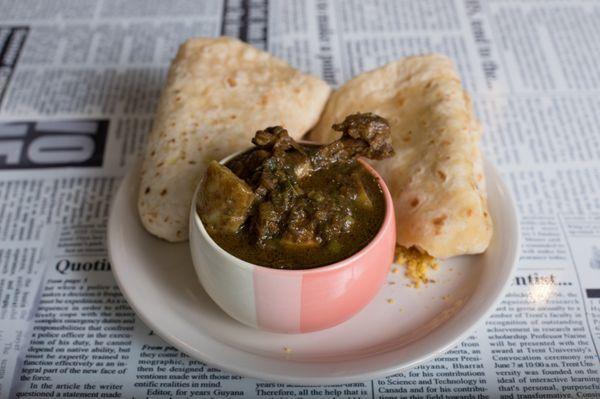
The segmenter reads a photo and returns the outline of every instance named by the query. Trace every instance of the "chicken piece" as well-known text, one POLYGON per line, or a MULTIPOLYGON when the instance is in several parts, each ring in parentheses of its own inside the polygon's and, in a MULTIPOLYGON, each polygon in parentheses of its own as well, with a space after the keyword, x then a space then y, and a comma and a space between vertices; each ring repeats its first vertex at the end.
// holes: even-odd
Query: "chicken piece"
POLYGON ((228 168, 213 160, 208 166, 202 188, 199 192, 197 210, 205 226, 210 232, 223 233, 236 233, 245 222, 251 209, 255 199, 255 195, 250 187, 242 180, 238 177, 228 168))
POLYGON ((344 133, 341 139, 345 144, 349 148, 352 144, 356 146, 355 152, 370 159, 383 159, 389 157, 394 154, 391 139, 391 132, 389 124, 387 120, 373 113, 356 113, 346 117, 342 123, 333 125, 332 129, 344 133))
MULTIPOLYGON (((271 156, 263 162, 260 180, 260 185, 270 191, 280 184, 287 185, 289 181, 293 184, 307 176, 312 172, 312 166, 310 160, 303 148, 289 136, 287 130, 279 126, 274 126, 256 132, 255 136, 252 141, 260 149, 257 151, 263 151, 270 152, 271 156)), ((264 189, 258 191, 259 196, 262 196, 264 189)))
POLYGON ((281 239, 281 244, 290 249, 303 249, 320 246, 322 239, 316 235, 316 221, 312 216, 313 211, 310 201, 306 198, 299 198, 294 204, 289 213, 287 220, 287 228, 281 239))
POLYGON ((389 124, 386 119, 372 113, 356 113, 346 117, 342 123, 334 124, 332 128, 343 133, 341 138, 331 143, 320 148, 311 158, 312 162, 318 169, 334 162, 349 160, 359 156, 363 156, 374 160, 387 158, 394 154, 391 137, 391 132, 389 124))
POLYGON ((280 126, 273 126, 256 132, 252 141, 258 148, 271 150, 275 156, 277 156, 289 150, 293 149, 301 153, 305 153, 300 145, 290 137, 286 129, 280 126))
POLYGON ((256 232, 257 244, 260 247, 264 247, 267 241, 277 236, 280 232, 280 225, 283 214, 276 208, 272 202, 262 202, 258 207, 258 211, 254 219, 254 228, 256 232))
POLYGON ((291 169, 295 177, 296 181, 300 180, 308 176, 312 171, 312 166, 309 158, 306 154, 297 152, 288 152, 284 154, 284 163, 288 165, 291 169))

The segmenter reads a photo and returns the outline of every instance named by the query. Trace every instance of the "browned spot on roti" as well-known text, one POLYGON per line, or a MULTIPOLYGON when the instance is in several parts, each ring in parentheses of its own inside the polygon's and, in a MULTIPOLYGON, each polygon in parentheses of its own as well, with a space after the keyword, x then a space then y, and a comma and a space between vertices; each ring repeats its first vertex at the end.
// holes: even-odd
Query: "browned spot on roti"
POLYGON ((163 189, 160 193, 161 197, 162 196, 166 195, 167 191, 167 189, 163 189))
POLYGON ((188 161, 188 163, 194 165, 192 164, 196 164, 196 162, 192 160, 188 161))
POLYGON ((473 212, 473 209, 469 208, 467 210, 467 215, 468 217, 472 216, 473 212))
POLYGON ((433 224, 436 226, 443 226, 444 223, 447 218, 447 215, 443 215, 439 217, 433 219, 433 224))
POLYGON ((411 207, 416 207, 420 203, 419 199, 415 197, 416 198, 412 199, 410 203, 411 207))
POLYGON ((231 87, 235 87, 237 84, 236 80, 232 77, 228 77, 227 80, 227 84, 231 87))
POLYGON ((150 191, 150 187, 146 187, 145 191, 143 192, 146 194, 148 194, 150 191))
POLYGON ((441 180, 441 181, 445 181, 447 176, 446 175, 445 173, 439 170, 438 169, 437 173, 441 180))
POLYGON ((446 219, 447 219, 447 215, 442 215, 442 216, 435 218, 432 221, 435 227, 435 235, 439 235, 441 234, 441 230, 444 224, 446 219))

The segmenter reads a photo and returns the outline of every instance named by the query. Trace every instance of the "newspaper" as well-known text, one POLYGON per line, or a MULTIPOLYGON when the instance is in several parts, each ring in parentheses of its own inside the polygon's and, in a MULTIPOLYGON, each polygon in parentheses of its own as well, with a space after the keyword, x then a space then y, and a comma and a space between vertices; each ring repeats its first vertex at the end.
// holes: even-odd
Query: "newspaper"
POLYGON ((227 1, 160 0, 0 0, 0 398, 92 397, 115 398, 253 397, 278 398, 336 397, 363 398, 423 397, 432 398, 600 398, 600 4, 592 1, 375 0, 227 1), (313 387, 262 382, 230 374, 190 358, 165 343, 137 318, 116 287, 107 257, 105 237, 109 205, 121 179, 140 153, 171 58, 182 41, 191 36, 234 35, 338 86, 353 76, 399 57, 436 51, 453 58, 485 129, 483 146, 486 157, 496 164, 516 197, 522 230, 522 252, 516 275, 502 303, 471 337, 430 362, 400 374, 356 384, 313 387))

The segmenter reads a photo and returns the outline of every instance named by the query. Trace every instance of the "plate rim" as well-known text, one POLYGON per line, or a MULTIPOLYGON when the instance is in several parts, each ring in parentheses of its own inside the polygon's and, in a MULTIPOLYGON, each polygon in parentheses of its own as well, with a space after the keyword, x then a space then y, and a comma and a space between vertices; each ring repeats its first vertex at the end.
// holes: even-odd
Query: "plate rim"
MULTIPOLYGON (((286 374, 279 374, 257 368, 251 368, 218 358, 207 351, 186 344, 149 317, 132 297, 119 271, 120 267, 114 261, 114 246, 112 238, 117 234, 112 233, 118 224, 119 219, 115 217, 118 199, 124 196, 123 192, 128 189, 127 184, 128 180, 133 179, 141 166, 141 160, 136 160, 130 167, 122 179, 111 201, 106 235, 107 249, 113 275, 122 294, 138 318, 157 335, 165 341, 190 357, 201 361, 211 366, 215 366, 225 371, 246 377, 267 381, 290 384, 311 385, 322 385, 364 382, 402 372, 424 363, 456 346, 471 334, 479 324, 486 320, 504 297, 509 286, 516 269, 521 250, 521 235, 518 209, 512 193, 501 177, 497 169, 491 162, 483 158, 484 168, 487 177, 491 171, 494 176, 494 181, 499 187, 505 201, 503 208, 509 210, 509 228, 515 233, 514 240, 515 249, 509 257, 511 265, 505 281, 498 293, 485 310, 463 329, 461 333, 450 338, 428 352, 411 361, 390 366, 382 367, 372 371, 335 375, 313 377, 297 376, 286 374)), ((275 359, 249 352, 237 347, 233 347, 203 332, 204 337, 239 352, 249 355, 273 361, 286 359, 275 359)), ((361 359, 375 358, 383 355, 379 353, 367 356, 361 359)), ((452 316, 445 324, 456 316, 452 316)), ((301 363, 311 363, 302 360, 301 363)))

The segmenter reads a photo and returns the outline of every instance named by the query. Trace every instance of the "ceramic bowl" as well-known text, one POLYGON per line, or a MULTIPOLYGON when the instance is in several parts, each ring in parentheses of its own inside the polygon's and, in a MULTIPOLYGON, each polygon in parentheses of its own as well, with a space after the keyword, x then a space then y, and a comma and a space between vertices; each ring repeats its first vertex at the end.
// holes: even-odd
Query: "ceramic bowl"
MULTIPOLYGON (((370 243, 351 256, 335 263, 310 269, 296 270, 269 268, 244 261, 222 249, 208 234, 196 210, 196 201, 199 184, 191 206, 189 241, 193 263, 201 284, 212 300, 233 318, 249 326, 269 331, 287 333, 304 333, 332 327, 352 317, 370 302, 380 289, 393 261, 396 236, 395 220, 391 196, 382 178, 371 166, 361 160, 367 169, 378 181, 384 195, 386 209, 382 225, 370 243)), ((235 153, 222 160, 223 164, 240 153, 235 153)))

